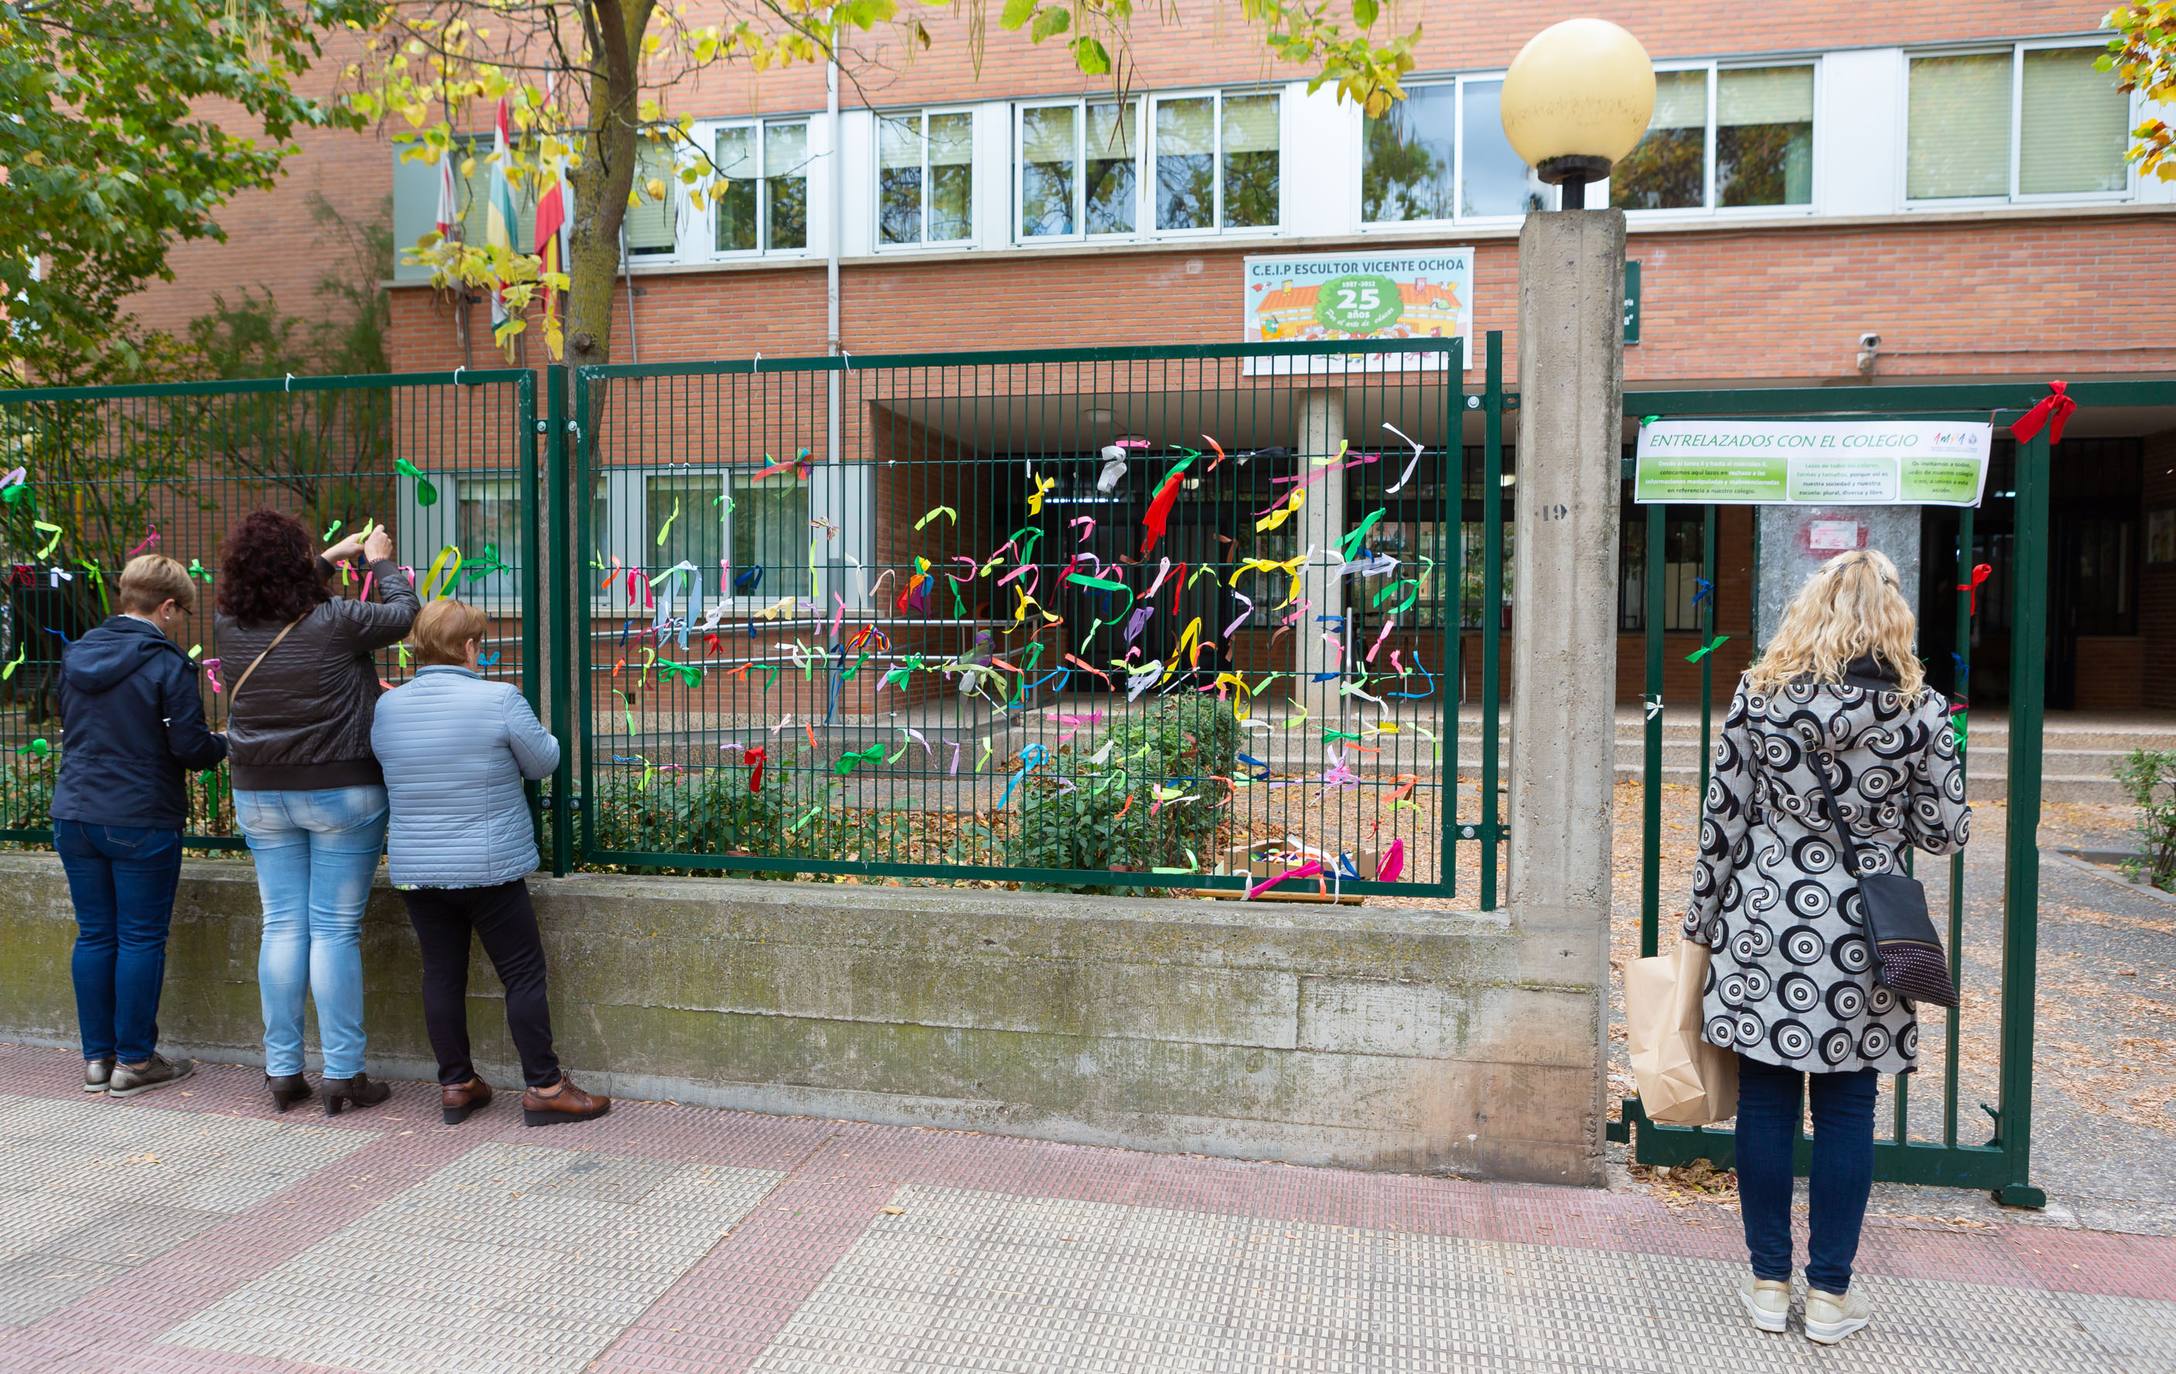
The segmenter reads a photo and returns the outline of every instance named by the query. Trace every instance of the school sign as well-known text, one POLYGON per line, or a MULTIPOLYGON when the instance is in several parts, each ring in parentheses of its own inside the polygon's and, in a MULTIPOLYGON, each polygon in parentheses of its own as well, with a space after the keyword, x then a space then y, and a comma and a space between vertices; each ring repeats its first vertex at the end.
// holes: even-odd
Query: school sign
POLYGON ((1993 428, 1986 422, 1859 420, 1817 421, 1654 420, 1641 426, 1636 453, 1635 499, 1637 503, 1978 506, 1984 489, 1993 428))

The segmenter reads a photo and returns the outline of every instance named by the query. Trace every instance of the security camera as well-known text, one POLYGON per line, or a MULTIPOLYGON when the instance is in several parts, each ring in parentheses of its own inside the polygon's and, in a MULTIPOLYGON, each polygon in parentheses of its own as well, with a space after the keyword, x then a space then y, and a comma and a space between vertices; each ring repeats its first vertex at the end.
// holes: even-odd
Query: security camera
POLYGON ((1881 338, 1877 332, 1863 332, 1859 337, 1859 346, 1855 361, 1857 370, 1861 376, 1871 377, 1875 370, 1878 358, 1881 338))

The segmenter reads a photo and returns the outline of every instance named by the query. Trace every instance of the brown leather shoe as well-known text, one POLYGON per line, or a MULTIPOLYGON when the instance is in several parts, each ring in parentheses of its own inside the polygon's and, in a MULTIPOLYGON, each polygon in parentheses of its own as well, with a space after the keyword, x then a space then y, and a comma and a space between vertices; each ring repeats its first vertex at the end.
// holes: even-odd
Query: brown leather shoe
POLYGON ((609 1097, 591 1094, 579 1088, 570 1077, 563 1074, 559 1091, 547 1097, 533 1088, 524 1090, 522 1101, 525 1124, 532 1127, 576 1122, 593 1119, 608 1113, 611 1104, 609 1097))
POLYGON ((493 1089, 479 1076, 472 1076, 467 1083, 441 1087, 442 1121, 448 1125, 458 1125, 474 1112, 488 1105, 493 1097, 493 1089))

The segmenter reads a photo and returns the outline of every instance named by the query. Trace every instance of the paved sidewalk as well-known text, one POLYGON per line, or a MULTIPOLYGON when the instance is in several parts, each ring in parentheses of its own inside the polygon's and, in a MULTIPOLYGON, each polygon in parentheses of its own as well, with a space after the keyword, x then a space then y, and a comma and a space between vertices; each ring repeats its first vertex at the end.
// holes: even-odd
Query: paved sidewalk
POLYGON ((338 1118, 269 1111, 254 1070, 207 1066, 192 1083, 128 1102, 84 1096, 67 1052, 0 1045, 0 1370, 133 1371, 669 1371, 1092 1370, 1100 1371, 1771 1370, 2176 1371, 2176 1240, 2011 1223, 1966 1228, 1874 1221, 1861 1263, 1878 1324, 1838 1350, 1750 1330, 1731 1293, 1742 1263, 1734 1214, 1702 1203, 1675 1209, 1644 1193, 1573 1191, 1149 1155, 934 1131, 626 1102, 600 1123, 529 1131, 506 1100, 457 1129, 440 1126, 431 1089, 403 1082, 388 1105, 338 1118))

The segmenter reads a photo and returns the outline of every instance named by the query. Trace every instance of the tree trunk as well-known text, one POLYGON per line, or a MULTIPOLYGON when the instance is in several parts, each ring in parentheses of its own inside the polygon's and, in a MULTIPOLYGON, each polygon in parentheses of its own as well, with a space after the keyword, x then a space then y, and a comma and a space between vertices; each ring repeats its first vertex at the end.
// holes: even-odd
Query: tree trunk
POLYGON ((574 177, 566 360, 570 367, 609 363, 621 229, 636 171, 638 136, 638 54, 652 8, 650 0, 591 0, 587 28, 597 52, 587 100, 591 129, 585 141, 583 164, 574 177))

